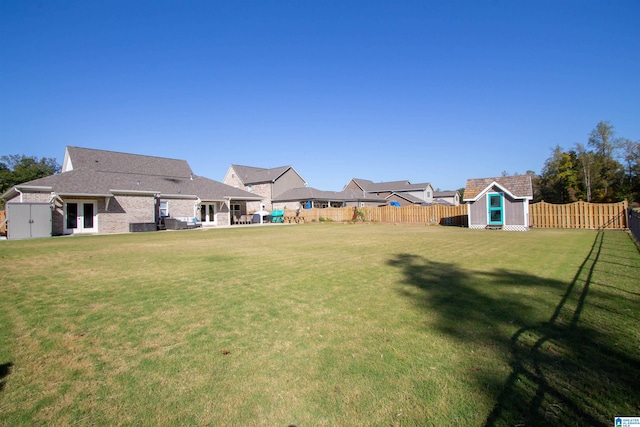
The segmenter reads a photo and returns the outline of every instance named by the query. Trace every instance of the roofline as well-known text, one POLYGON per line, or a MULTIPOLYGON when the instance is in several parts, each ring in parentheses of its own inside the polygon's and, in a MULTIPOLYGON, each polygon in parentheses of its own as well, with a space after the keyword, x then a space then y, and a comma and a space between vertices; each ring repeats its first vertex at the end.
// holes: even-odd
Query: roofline
POLYGON ((174 198, 191 199, 198 199, 197 195, 191 194, 166 194, 159 192, 161 193, 154 193, 160 195, 160 197, 174 198))
MULTIPOLYGON (((293 170, 302 180, 304 182, 304 186, 307 187, 308 185, 307 181, 303 178, 301 174, 297 172, 297 171, 293 166, 289 166, 289 168, 293 170)), ((286 172, 285 170, 282 175, 286 172)))
POLYGON ((493 180, 492 183, 487 186, 481 191, 473 198, 464 198, 463 196, 463 201, 476 201, 485 194, 487 193, 489 188, 496 186, 511 197, 515 199, 524 200, 531 200, 534 198, 531 196, 516 196, 502 185, 500 185, 497 181, 493 180))
POLYGON ((15 185, 14 188, 26 189, 33 190, 46 190, 50 191, 54 188, 50 186, 37 186, 27 185, 23 185, 17 184, 19 185, 15 185))
POLYGON ((161 193, 160 191, 142 190, 128 190, 110 189, 109 191, 113 193, 114 194, 134 194, 149 195, 153 195, 161 193))
POLYGON ((352 178, 343 188, 343 192, 349 184, 349 183, 353 182, 363 193, 367 193, 367 190, 362 187, 358 181, 362 179, 355 178, 352 178))
MULTIPOLYGON (((289 169, 293 169, 293 167, 291 166, 287 166, 285 170, 280 174, 271 180, 270 182, 275 183, 275 181, 285 174, 289 169)), ((294 171, 295 173, 295 168, 294 171)), ((303 180, 304 182, 304 179, 303 180)))
POLYGON ((105 194, 97 193, 55 193, 56 196, 63 197, 113 197, 112 193, 105 194))
POLYGON ((304 178, 297 171, 293 166, 289 165, 281 166, 270 168, 262 168, 251 166, 235 164, 231 164, 225 176, 229 173, 229 170, 235 166, 250 168, 255 169, 260 169, 264 171, 274 170, 280 168, 285 168, 283 172, 270 180, 252 181, 246 181, 239 175, 236 176, 245 186, 257 184, 268 183, 273 183, 282 176, 290 169, 300 177, 306 187, 308 184, 304 178))
MULTIPOLYGON (((385 200, 387 200, 393 196, 396 196, 401 198, 413 204, 417 204, 415 201, 411 200, 401 193, 402 192, 391 191, 389 195, 385 197, 384 201, 385 200)), ((426 203, 426 201, 421 199, 419 203, 426 203)))
POLYGON ((18 184, 13 186, 6 191, 0 195, 0 199, 6 199, 14 193, 18 193, 17 194, 21 193, 21 190, 27 190, 48 191, 50 192, 54 189, 50 186, 40 186, 22 185, 18 184))
POLYGON ((252 200, 259 201, 264 200, 264 197, 250 197, 230 196, 223 196, 224 200, 252 200))
POLYGON ((165 157, 154 155, 149 155, 143 154, 133 153, 118 151, 84 147, 71 145, 66 145, 66 149, 70 148, 74 149, 75 148, 83 150, 104 152, 116 154, 120 154, 152 158, 168 160, 174 160, 188 162, 184 159, 165 157))

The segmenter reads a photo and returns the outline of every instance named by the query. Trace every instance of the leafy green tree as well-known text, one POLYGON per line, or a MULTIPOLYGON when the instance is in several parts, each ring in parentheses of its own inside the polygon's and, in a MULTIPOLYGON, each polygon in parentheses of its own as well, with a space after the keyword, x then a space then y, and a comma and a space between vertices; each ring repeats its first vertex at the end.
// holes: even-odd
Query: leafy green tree
POLYGON ((595 167, 596 161, 594 152, 587 150, 581 143, 576 143, 575 149, 577 157, 577 165, 579 169, 580 183, 581 190, 579 198, 588 202, 592 202, 592 194, 593 182, 597 179, 598 173, 595 167))
POLYGON ((61 167, 54 158, 48 158, 44 157, 40 159, 32 156, 18 155, 8 155, 0 157, 0 195, 15 185, 58 173, 61 169, 61 167))
POLYGON ((616 136, 614 127, 608 121, 600 121, 590 133, 586 145, 576 143, 573 149, 565 151, 559 146, 553 149, 551 157, 546 161, 540 176, 534 178, 534 201, 543 200, 556 203, 565 203, 577 200, 584 200, 592 202, 611 202, 623 200, 640 201, 640 143, 616 136))
POLYGON ((577 161, 577 156, 574 150, 564 152, 560 146, 556 146, 553 150, 551 158, 546 161, 541 174, 539 182, 540 199, 552 203, 570 203, 578 200, 577 197, 578 175, 576 167, 577 161))
POLYGON ((465 189, 465 187, 464 187, 457 189, 460 195, 460 203, 467 203, 463 201, 465 189))
POLYGON ((640 141, 632 141, 628 139, 625 139, 622 146, 624 155, 625 173, 624 179, 627 199, 632 202, 640 202, 640 141))
POLYGON ((615 158, 622 145, 623 139, 617 137, 613 126, 607 121, 600 121, 589 135, 588 145, 594 148, 595 152, 594 162, 597 168, 600 181, 600 185, 595 193, 595 201, 604 202, 614 201, 624 197, 624 188, 623 184, 624 176, 624 170, 622 165, 615 158))

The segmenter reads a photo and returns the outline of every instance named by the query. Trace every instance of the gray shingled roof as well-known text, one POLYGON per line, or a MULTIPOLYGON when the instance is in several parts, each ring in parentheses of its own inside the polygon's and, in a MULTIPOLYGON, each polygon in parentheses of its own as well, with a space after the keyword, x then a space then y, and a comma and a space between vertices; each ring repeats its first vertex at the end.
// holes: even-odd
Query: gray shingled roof
POLYGON ((435 198, 448 197, 453 197, 459 192, 455 191, 434 191, 433 197, 435 198))
POLYGON ((385 199, 365 195, 360 191, 348 189, 350 190, 340 191, 341 192, 319 190, 311 187, 300 187, 287 190, 272 200, 275 202, 302 201, 307 200, 320 200, 343 201, 371 201, 385 203, 385 199))
POLYGON ((20 188, 33 187, 48 187, 58 195, 95 195, 106 196, 118 191, 193 196, 206 201, 221 201, 229 198, 245 200, 262 200, 261 196, 206 178, 193 175, 187 161, 122 153, 106 152, 98 150, 70 148, 69 153, 73 166, 73 170, 23 183, 14 187, 20 188), (111 166, 114 170, 108 170, 106 166, 111 166), (135 169, 140 167, 141 173, 135 169), (77 160, 76 155, 81 156, 77 160))
POLYGON ((470 200, 474 199, 488 188, 494 181, 517 198, 533 198, 533 190, 531 176, 527 175, 516 175, 514 176, 506 176, 491 178, 468 179, 466 185, 464 195, 464 200, 470 200))
POLYGON ((430 184, 428 183, 423 183, 411 184, 408 180, 373 183, 373 181, 354 178, 352 180, 361 188, 365 191, 371 193, 382 192, 403 191, 422 190, 427 188, 430 184))
POLYGON ((394 192, 388 196, 387 195, 387 199, 390 199, 394 197, 399 197, 404 199, 412 203, 413 204, 417 204, 426 203, 425 200, 408 193, 396 192, 394 192))
POLYGON ((273 182, 291 168, 291 166, 283 166, 269 169, 238 165, 232 165, 232 166, 238 177, 242 182, 245 185, 255 184, 269 182, 273 182))
POLYGON ((135 173, 141 175, 157 175, 177 177, 190 177, 193 173, 188 163, 184 160, 166 158, 117 152, 76 147, 68 146, 67 150, 73 170, 79 170, 83 169, 97 171, 115 173, 135 173))

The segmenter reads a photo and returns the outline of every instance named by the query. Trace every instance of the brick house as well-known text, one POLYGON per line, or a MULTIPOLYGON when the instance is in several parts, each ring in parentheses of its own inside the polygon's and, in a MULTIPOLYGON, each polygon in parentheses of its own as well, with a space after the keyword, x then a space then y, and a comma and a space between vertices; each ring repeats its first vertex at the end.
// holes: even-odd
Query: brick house
POLYGON ((352 190, 361 191, 365 194, 371 197, 381 198, 387 201, 387 203, 395 202, 401 206, 416 205, 432 205, 434 198, 434 191, 433 186, 429 183, 423 183, 413 184, 406 180, 402 181, 381 182, 375 183, 369 180, 352 178, 343 190, 352 190))
POLYGON ((203 226, 230 225, 233 212, 246 213, 246 203, 260 203, 263 197, 207 178, 194 175, 188 163, 184 160, 115 152, 68 146, 66 149, 61 173, 16 185, 0 196, 7 203, 30 203, 41 202, 50 203, 52 211, 52 235, 88 233, 118 233, 130 231, 130 224, 135 223, 157 224, 162 217, 199 221, 203 226))
POLYGON ((386 204, 386 200, 379 197, 368 195, 360 191, 349 189, 339 192, 318 190, 310 187, 301 187, 288 190, 273 199, 273 205, 275 209, 301 209, 316 208, 339 207, 374 207, 381 206, 386 204))
MULTIPOLYGON (((263 168, 246 166, 231 164, 223 179, 223 183, 246 191, 262 198, 263 209, 270 210, 274 209, 272 200, 286 191, 295 188, 307 187, 307 183, 297 171, 291 166, 284 166, 273 168, 263 168)), ((248 206, 249 211, 256 211, 263 210, 259 202, 252 202, 248 206)))

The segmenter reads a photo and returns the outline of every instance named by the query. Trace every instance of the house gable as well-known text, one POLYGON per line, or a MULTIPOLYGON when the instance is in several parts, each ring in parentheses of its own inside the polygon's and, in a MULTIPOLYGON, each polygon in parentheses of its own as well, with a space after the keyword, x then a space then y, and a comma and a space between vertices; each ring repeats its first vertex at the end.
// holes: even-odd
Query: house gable
POLYGON ((265 208, 271 209, 272 200, 276 197, 291 189, 308 186, 306 182, 298 172, 291 166, 283 166, 269 169, 232 164, 225 175, 223 182, 234 187, 243 189, 251 193, 262 196, 264 200, 265 208))

